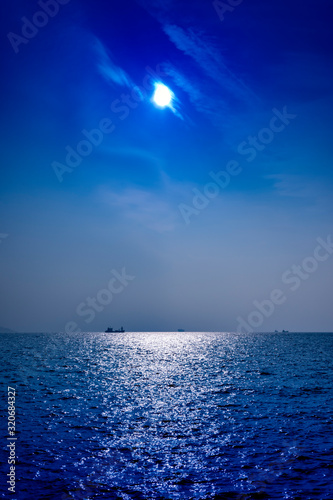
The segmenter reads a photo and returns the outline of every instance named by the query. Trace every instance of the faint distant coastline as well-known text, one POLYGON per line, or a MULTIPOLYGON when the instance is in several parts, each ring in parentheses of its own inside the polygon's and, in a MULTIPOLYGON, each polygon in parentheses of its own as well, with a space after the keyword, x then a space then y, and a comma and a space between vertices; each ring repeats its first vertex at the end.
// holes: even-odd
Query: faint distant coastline
POLYGON ((18 333, 10 329, 2 327, 0 327, 0 333, 18 333))

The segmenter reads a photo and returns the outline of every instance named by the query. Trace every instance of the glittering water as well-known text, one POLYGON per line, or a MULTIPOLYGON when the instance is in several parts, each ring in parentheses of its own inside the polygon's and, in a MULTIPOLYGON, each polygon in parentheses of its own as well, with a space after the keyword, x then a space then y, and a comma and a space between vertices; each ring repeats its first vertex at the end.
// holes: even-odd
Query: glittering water
MULTIPOLYGON (((333 375, 333 334, 262 334, 242 335, 227 333, 132 333, 120 334, 85 333, 71 336, 63 334, 1 334, 2 402, 6 407, 7 385, 16 386, 17 434, 16 495, 9 495, 3 480, 0 497, 18 499, 246 499, 333 499, 333 375)), ((7 462, 6 421, 2 418, 1 453, 7 462)), ((8 471, 6 462, 2 470, 2 479, 8 471)))

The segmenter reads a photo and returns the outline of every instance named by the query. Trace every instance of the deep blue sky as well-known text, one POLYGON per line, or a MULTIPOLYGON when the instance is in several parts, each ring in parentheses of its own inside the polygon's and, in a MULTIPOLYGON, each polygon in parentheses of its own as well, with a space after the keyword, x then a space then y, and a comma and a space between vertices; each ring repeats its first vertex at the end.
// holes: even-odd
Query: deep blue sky
POLYGON ((320 236, 325 242, 332 233, 332 33, 329 1, 244 1, 221 18, 210 1, 143 0, 125 2, 71 1, 60 6, 53 18, 35 15, 42 10, 38 3, 18 0, 1 4, 2 75, 0 256, 1 284, 0 326, 23 331, 62 331, 71 320, 83 330, 99 331, 108 326, 123 326, 130 330, 236 330, 241 316, 245 321, 256 308, 253 302, 267 300, 275 288, 283 291, 284 300, 254 329, 265 331, 285 328, 302 331, 333 331, 333 318, 331 306, 333 254, 321 261, 313 257, 320 236), (114 269, 119 272, 124 268, 134 279, 95 314, 78 315, 77 306, 107 287, 114 269), (150 85, 159 80, 171 88, 175 96, 172 108, 159 109, 151 102, 152 90, 125 105, 119 102, 137 86, 150 85), (225 171, 230 160, 238 163, 237 175, 199 210, 192 198, 212 181, 211 172, 225 171), (80 141, 88 139, 81 132, 96 129, 102 122, 114 131, 93 137, 100 143, 73 169, 66 164, 67 147, 76 149, 80 141), (22 43, 23 18, 46 24, 22 43), (293 265, 304 265, 313 271, 300 275, 297 289, 293 265), (284 109, 292 118, 272 121, 284 109), (266 143, 247 144, 259 135, 266 143), (150 79, 148 67, 160 73, 150 79))

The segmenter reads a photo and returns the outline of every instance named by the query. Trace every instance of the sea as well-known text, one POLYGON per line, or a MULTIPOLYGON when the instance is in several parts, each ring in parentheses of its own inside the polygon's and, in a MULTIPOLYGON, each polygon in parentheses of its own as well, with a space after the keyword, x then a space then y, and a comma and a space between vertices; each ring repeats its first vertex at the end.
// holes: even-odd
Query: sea
POLYGON ((128 333, 82 333, 76 334, 52 333, 0 334, 1 398, 1 498, 16 500, 27 499, 87 499, 159 500, 202 499, 249 500, 254 499, 333 500, 333 333, 265 333, 241 334, 225 332, 200 332, 158 333, 132 332, 128 333), (12 388, 10 409, 15 408, 15 441, 8 440, 8 387, 12 388), (10 473, 9 457, 15 460, 10 473), (9 491, 10 481, 15 484, 14 491, 9 491))

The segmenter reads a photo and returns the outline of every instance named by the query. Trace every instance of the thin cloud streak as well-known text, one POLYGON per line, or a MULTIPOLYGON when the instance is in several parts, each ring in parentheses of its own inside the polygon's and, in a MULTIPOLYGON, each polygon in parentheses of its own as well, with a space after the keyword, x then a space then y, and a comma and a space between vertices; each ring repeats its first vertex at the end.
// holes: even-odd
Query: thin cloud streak
POLYGON ((156 194, 144 189, 134 188, 128 188, 121 191, 117 190, 104 189, 101 194, 103 202, 112 207, 118 209, 125 217, 134 221, 152 230, 162 233, 175 230, 178 215, 170 201, 167 197, 157 193, 156 194))
POLYGON ((222 57, 216 48, 204 38, 203 34, 200 34, 193 29, 183 29, 176 25, 166 25, 162 28, 176 47, 194 60, 206 75, 237 99, 246 101, 247 102, 251 99, 258 99, 252 91, 235 75, 230 70, 227 66, 222 57))
MULTIPOLYGON (((192 19, 192 27, 188 28, 179 25, 179 19, 185 20, 190 16, 184 4, 171 1, 166 4, 159 0, 136 0, 152 17, 158 21, 162 29, 179 53, 180 58, 184 58, 184 65, 175 63, 174 59, 164 62, 163 67, 165 73, 171 77, 176 85, 184 91, 198 113, 204 114, 212 123, 216 127, 220 129, 230 129, 230 125, 237 127, 246 121, 246 115, 256 107, 260 106, 261 101, 252 89, 248 86, 230 69, 227 61, 221 54, 221 49, 214 40, 208 37, 202 26, 200 18, 192 19), (182 70, 185 65, 186 70, 182 70)), ((192 121, 181 112, 187 122, 192 121)))
POLYGON ((109 82, 115 84, 119 86, 131 88, 135 86, 134 83, 126 72, 112 61, 106 49, 100 40, 96 38, 95 41, 95 50, 98 58, 97 67, 101 75, 109 82))

